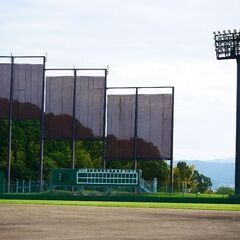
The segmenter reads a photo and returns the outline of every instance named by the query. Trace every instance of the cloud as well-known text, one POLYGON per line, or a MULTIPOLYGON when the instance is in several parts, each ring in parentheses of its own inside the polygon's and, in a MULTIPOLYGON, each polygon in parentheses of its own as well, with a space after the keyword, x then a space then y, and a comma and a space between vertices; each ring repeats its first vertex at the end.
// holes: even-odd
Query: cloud
POLYGON ((146 86, 172 85, 176 87, 175 110, 175 157, 180 158, 192 158, 196 156, 203 158, 211 158, 230 157, 234 155, 236 80, 236 65, 234 61, 226 61, 220 62, 215 59, 214 46, 212 31, 238 27, 235 16, 239 14, 239 1, 231 0, 229 4, 222 0, 185 0, 181 1, 173 0, 154 0, 150 1, 136 0, 125 1, 95 0, 84 1, 74 0, 46 0, 42 1, 24 0, 20 1, 14 0, 1 2, 0 28, 1 54, 15 54, 42 55, 48 52, 47 67, 70 67, 74 65, 78 67, 105 67, 110 64, 109 86, 137 85, 146 86))

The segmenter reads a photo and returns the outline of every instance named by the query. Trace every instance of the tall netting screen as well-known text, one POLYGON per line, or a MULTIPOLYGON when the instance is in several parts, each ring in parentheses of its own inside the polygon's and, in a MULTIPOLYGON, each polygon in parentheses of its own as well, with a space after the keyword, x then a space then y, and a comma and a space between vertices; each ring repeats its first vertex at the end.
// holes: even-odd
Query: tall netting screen
POLYGON ((104 111, 105 83, 105 77, 100 77, 78 76, 76 80, 76 102, 75 106, 76 106, 75 112, 76 120, 75 125, 76 133, 75 137, 79 140, 87 139, 92 140, 97 139, 101 139, 103 136, 103 127, 104 111))
POLYGON ((137 144, 137 159, 163 159, 167 160, 172 158, 172 110, 172 94, 149 94, 145 95, 138 95, 138 104, 137 137, 138 135, 137 144))
POLYGON ((135 95, 109 95, 107 103, 108 108, 107 115, 107 140, 106 159, 111 160, 118 159, 123 160, 134 159, 134 134, 135 112, 135 95))
POLYGON ((58 76, 54 77, 46 77, 46 101, 45 110, 44 131, 45 139, 53 140, 56 139, 71 139, 72 135, 73 110, 74 81, 74 77, 70 76, 58 76))
POLYGON ((14 69, 13 74, 14 78, 13 91, 13 119, 32 119, 41 117, 42 103, 42 98, 43 94, 42 87, 43 89, 44 66, 41 64, 14 64, 14 69))
POLYGON ((9 112, 10 91, 11 73, 11 64, 5 63, 7 64, 2 63, 1 65, 0 63, 0 118, 8 118, 9 112))

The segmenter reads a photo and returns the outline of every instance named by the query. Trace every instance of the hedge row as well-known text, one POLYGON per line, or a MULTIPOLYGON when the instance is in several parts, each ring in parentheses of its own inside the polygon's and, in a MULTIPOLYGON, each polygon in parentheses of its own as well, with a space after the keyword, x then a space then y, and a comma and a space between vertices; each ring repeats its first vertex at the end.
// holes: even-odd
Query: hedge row
POLYGON ((129 202, 152 202, 185 203, 210 203, 217 204, 215 203, 224 204, 240 204, 240 197, 218 198, 214 198, 182 197, 173 197, 175 196, 167 197, 148 196, 144 195, 123 195, 113 196, 109 195, 93 196, 86 196, 74 194, 65 194, 47 193, 43 193, 17 194, 12 193, 10 194, 0 194, 0 199, 21 199, 28 200, 26 199, 33 200, 55 200, 78 201, 106 201, 129 202))

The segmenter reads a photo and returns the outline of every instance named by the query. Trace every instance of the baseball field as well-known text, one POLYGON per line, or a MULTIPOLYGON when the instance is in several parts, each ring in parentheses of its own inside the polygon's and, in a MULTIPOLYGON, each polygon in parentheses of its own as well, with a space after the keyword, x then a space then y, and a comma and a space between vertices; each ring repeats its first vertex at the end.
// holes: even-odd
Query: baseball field
POLYGON ((205 239, 240 239, 240 204, 209 204, 187 203, 153 203, 119 202, 58 201, 42 200, 15 200, 1 199, 0 204, 1 217, 0 220, 0 239, 8 240, 17 239, 29 239, 33 240, 38 239, 52 239, 50 240, 63 239, 154 239, 205 239))

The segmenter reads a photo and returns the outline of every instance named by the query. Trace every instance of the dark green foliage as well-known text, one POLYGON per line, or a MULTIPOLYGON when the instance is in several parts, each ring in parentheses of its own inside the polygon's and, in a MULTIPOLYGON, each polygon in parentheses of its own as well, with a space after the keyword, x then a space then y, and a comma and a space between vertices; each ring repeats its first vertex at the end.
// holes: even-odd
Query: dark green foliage
MULTIPOLYGON (((13 125, 12 136, 12 156, 11 160, 12 166, 11 171, 12 169, 12 178, 14 179, 18 178, 19 179, 37 179, 37 173, 39 162, 38 158, 39 154, 39 147, 38 142, 40 133, 39 128, 39 121, 30 120, 26 121, 14 121, 13 125)), ((8 122, 4 120, 0 120, 0 148, 1 146, 0 153, 1 151, 0 160, 0 167, 2 171, 6 169, 7 162, 8 134, 8 122)))
MULTIPOLYGON (((39 154, 40 126, 40 122, 36 120, 13 121, 12 150, 11 175, 12 180, 16 179, 35 180, 39 179, 39 169, 40 165, 39 154)), ((45 141, 44 148, 44 179, 49 181, 51 170, 55 168, 71 168, 71 141, 45 141)), ((77 141, 76 145, 75 162, 76 168, 101 168, 102 150, 102 143, 99 141, 77 141)), ((174 179, 175 189, 179 189, 180 185, 187 184, 189 190, 192 186, 194 181, 196 188, 206 189, 207 186, 211 186, 211 180, 198 172, 195 172, 193 177, 193 166, 189 166, 184 162, 179 162, 174 171, 175 177, 174 179)), ((169 167, 165 161, 147 161, 138 161, 138 168, 142 170, 144 180, 152 180, 156 177, 161 186, 169 185, 169 167)), ((6 172, 7 161, 8 137, 8 121, 4 120, 0 120, 0 170, 6 172)), ((133 165, 133 161, 114 161, 110 162, 107 162, 107 168, 131 169, 133 165)))
POLYGON ((59 168, 70 168, 71 166, 71 146, 69 141, 46 141, 45 143, 44 150, 45 148, 44 155, 44 162, 46 157, 47 158, 49 159, 49 167, 51 165, 55 166, 59 168), (50 163, 51 161, 54 163, 50 163))
POLYGON ((133 162, 131 161, 109 161, 111 162, 107 162, 107 168, 118 169, 131 169, 133 166, 133 162))
POLYGON ((6 168, 7 159, 7 155, 8 133, 7 131, 8 127, 8 122, 4 120, 0 120, 0 170, 3 170, 3 172, 6 168))
POLYGON ((222 186, 221 186, 217 188, 216 193, 220 194, 233 195, 234 195, 234 189, 230 187, 222 186))
MULTIPOLYGON (((39 179, 39 169, 40 165, 39 154, 40 126, 40 122, 36 120, 13 121, 12 147, 11 170, 11 178, 16 179, 35 180, 39 179)), ((71 168, 71 146, 70 141, 45 141, 44 150, 44 176, 45 180, 49 180, 51 170, 54 168, 71 168)), ((76 150, 75 159, 77 168, 81 168, 83 167, 88 168, 97 167, 97 168, 101 167, 101 152, 102 146, 99 141, 78 141, 76 144, 76 150)), ((6 171, 7 162, 8 154, 7 156, 8 142, 8 121, 2 120, 0 122, 0 170, 6 171)))
MULTIPOLYGON (((34 180, 38 179, 39 167, 39 149, 40 129, 40 125, 39 121, 33 120, 25 120, 23 121, 14 121, 13 127, 12 148, 12 163, 11 167, 12 171, 12 179, 29 179, 34 180)), ((71 146, 70 141, 45 141, 44 150, 44 176, 47 181, 50 176, 51 169, 56 168, 71 168, 71 146)), ((98 141, 76 141, 76 147, 75 160, 76 168, 101 168, 102 148, 102 143, 98 141)), ((143 169, 143 177, 147 180, 151 180, 156 176, 160 182, 166 181, 170 172, 167 165, 164 161, 146 161, 144 162, 140 162, 138 168, 143 169)), ((7 162, 8 130, 8 121, 0 121, 0 169, 5 170, 7 162)), ((107 168, 113 168, 128 169, 132 168, 132 161, 115 161, 107 163, 107 168)))
POLYGON ((97 196, 99 195, 88 196, 80 195, 72 193, 52 192, 45 192, 41 193, 35 193, 27 194, 29 193, 19 194, 13 194, 15 193, 7 194, 0 194, 0 199, 20 199, 43 200, 55 200, 78 201, 102 201, 133 202, 155 202, 178 203, 208 203, 215 204, 213 203, 220 204, 240 204, 240 197, 236 198, 212 197, 214 198, 208 197, 176 197, 173 195, 165 196, 167 197, 161 196, 162 197, 156 196, 143 194, 113 195, 107 195, 97 196))
POLYGON ((196 170, 195 169, 192 177, 192 180, 194 184, 193 187, 194 185, 194 190, 201 193, 207 192, 205 191, 208 190, 212 185, 211 179, 208 177, 202 174, 201 174, 196 170))
POLYGON ((4 192, 4 172, 0 171, 0 194, 4 192))
POLYGON ((191 166, 187 165, 187 163, 185 162, 181 161, 177 163, 177 167, 179 171, 179 177, 181 181, 187 181, 191 178, 192 174, 193 171, 191 166))
MULTIPOLYGON (((82 141, 81 144, 81 148, 77 148, 80 149, 84 149, 86 154, 87 152, 92 162, 92 167, 97 168, 101 168, 102 164, 101 165, 102 153, 102 143, 98 141, 82 141)), ((84 165, 83 166, 84 168, 84 165)))
POLYGON ((169 174, 169 169, 167 163, 164 161, 145 161, 138 164, 139 168, 144 170, 143 173, 143 178, 147 180, 151 180, 155 177, 157 178, 159 183, 165 183, 168 178, 169 174))
POLYGON ((211 179, 208 177, 200 173, 196 170, 194 170, 194 166, 192 165, 187 165, 187 163, 183 161, 180 161, 174 169, 174 187, 175 191, 180 192, 195 192, 204 193, 211 188, 212 184, 211 179))
POLYGON ((180 161, 174 169, 174 187, 175 191, 179 192, 183 191, 186 192, 186 190, 191 189, 192 185, 192 176, 194 168, 194 166, 190 165, 192 166, 187 165, 187 163, 183 161, 180 161))

